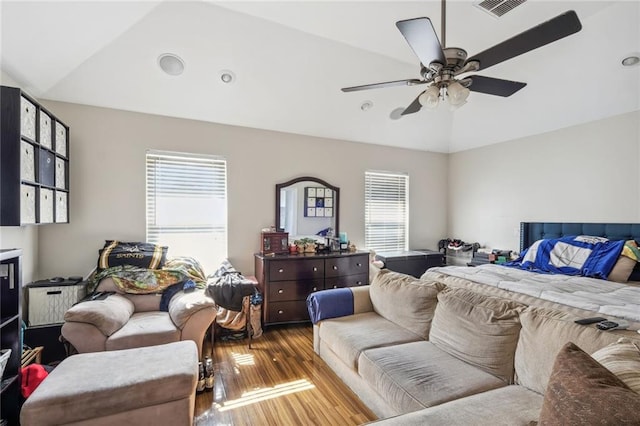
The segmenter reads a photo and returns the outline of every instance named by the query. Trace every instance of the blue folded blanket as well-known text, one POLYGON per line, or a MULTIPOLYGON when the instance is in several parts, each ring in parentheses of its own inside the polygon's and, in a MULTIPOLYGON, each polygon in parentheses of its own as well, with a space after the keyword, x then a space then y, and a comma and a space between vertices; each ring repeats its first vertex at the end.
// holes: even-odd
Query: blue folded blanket
POLYGON ((576 275, 606 279, 616 263, 624 245, 625 241, 611 241, 605 238, 588 236, 567 236, 563 238, 538 240, 522 253, 517 260, 506 263, 505 266, 534 271, 540 273, 576 275))
POLYGON ((310 317, 313 324, 325 319, 334 318, 354 314, 354 299, 353 292, 348 288, 340 288, 336 289, 332 289, 315 292, 309 295, 307 299, 307 305, 310 317))

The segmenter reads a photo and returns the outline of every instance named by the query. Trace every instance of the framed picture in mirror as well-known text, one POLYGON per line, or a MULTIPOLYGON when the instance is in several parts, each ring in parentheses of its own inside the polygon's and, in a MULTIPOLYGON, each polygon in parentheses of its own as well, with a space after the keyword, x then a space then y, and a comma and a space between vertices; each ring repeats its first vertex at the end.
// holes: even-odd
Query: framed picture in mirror
POLYGON ((305 203, 306 207, 305 212, 305 217, 333 217, 333 200, 334 198, 332 189, 321 187, 305 187, 305 203))

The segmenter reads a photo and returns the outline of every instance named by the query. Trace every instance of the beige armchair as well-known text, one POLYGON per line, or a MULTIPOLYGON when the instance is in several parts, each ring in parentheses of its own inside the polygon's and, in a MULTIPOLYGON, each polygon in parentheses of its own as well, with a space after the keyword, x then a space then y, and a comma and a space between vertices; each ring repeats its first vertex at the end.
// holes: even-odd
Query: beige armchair
POLYGON ((217 311, 214 301, 199 289, 187 293, 180 291, 171 298, 167 312, 159 310, 161 295, 151 294, 140 295, 119 293, 110 277, 100 281, 97 291, 116 291, 104 300, 85 301, 77 304, 66 312, 61 332, 63 337, 80 353, 117 350, 165 344, 182 340, 193 340, 198 347, 198 354, 202 359, 202 345, 205 333, 213 321, 217 311))

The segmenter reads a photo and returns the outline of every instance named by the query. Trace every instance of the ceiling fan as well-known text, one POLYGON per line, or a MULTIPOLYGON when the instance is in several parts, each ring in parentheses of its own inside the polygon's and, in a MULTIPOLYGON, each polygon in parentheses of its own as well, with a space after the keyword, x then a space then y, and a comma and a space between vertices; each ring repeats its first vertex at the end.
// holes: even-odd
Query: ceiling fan
POLYGON ((460 74, 482 70, 580 31, 582 26, 575 12, 569 11, 536 26, 467 59, 467 53, 464 49, 453 47, 446 47, 446 0, 442 0, 442 8, 441 19, 442 35, 440 43, 430 19, 426 17, 398 21, 396 25, 420 61, 420 71, 421 79, 407 79, 342 88, 343 93, 376 88, 430 84, 400 115, 405 115, 417 112, 424 106, 431 109, 437 107, 439 100, 447 98, 453 109, 465 104, 470 91, 505 97, 509 97, 527 85, 525 83, 475 75, 460 78, 460 74))

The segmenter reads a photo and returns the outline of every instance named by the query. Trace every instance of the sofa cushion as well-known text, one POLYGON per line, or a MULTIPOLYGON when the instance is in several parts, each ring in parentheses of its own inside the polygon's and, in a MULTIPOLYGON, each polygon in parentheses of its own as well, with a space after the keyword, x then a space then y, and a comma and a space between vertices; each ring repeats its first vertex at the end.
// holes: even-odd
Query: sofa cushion
POLYGON ((403 344, 366 350, 360 355, 358 372, 363 379, 396 410, 403 413, 417 410, 506 385, 503 381, 443 351, 430 342, 420 341, 403 344))
POLYGON ((555 359, 560 350, 566 343, 571 341, 591 354, 624 336, 638 335, 637 333, 628 331, 600 331, 592 325, 586 326, 573 323, 579 318, 572 314, 550 309, 528 307, 519 315, 522 327, 515 355, 515 362, 516 382, 542 394, 545 392, 555 359))
POLYGON ((421 340, 421 337, 373 312, 370 312, 325 320, 320 323, 319 334, 322 341, 350 368, 357 369, 358 358, 363 350, 378 347, 421 340))
POLYGON ((106 350, 110 351, 131 348, 136 348, 163 344, 180 341, 180 330, 174 325, 167 312, 146 312, 142 313, 134 313, 126 324, 109 338, 106 343, 106 350))
POLYGON ((611 344, 595 352, 591 356, 603 366, 613 373, 634 391, 640 393, 640 344, 632 341, 626 338, 621 338, 616 342, 611 344))
POLYGON ((91 324, 100 330, 106 336, 110 336, 123 327, 129 320, 134 311, 134 304, 126 298, 118 294, 114 294, 103 300, 98 300, 82 302, 73 306, 65 312, 64 319, 67 322, 78 322, 91 324))
POLYGON ((520 425, 524 426, 537 419, 543 399, 541 395, 531 391, 521 386, 511 385, 455 400, 446 403, 403 415, 393 417, 372 423, 378 426, 412 426, 435 425, 460 426, 509 426, 520 425))
POLYGON ((456 357, 500 378, 508 383, 512 383, 514 355, 520 329, 519 312, 524 309, 524 305, 505 299, 485 295, 462 289, 446 289, 439 294, 429 340, 440 349, 456 357))
POLYGON ((376 276, 370 286, 370 295, 374 311, 385 318, 409 330, 427 340, 437 300, 437 294, 444 286, 438 283, 420 280, 414 277, 384 269, 380 271, 376 276))
POLYGON ((570 342, 561 349, 556 358, 553 369, 545 395, 539 419, 539 425, 609 425, 638 424, 640 417, 640 395, 627 387, 622 381, 592 358, 576 345, 570 342))

